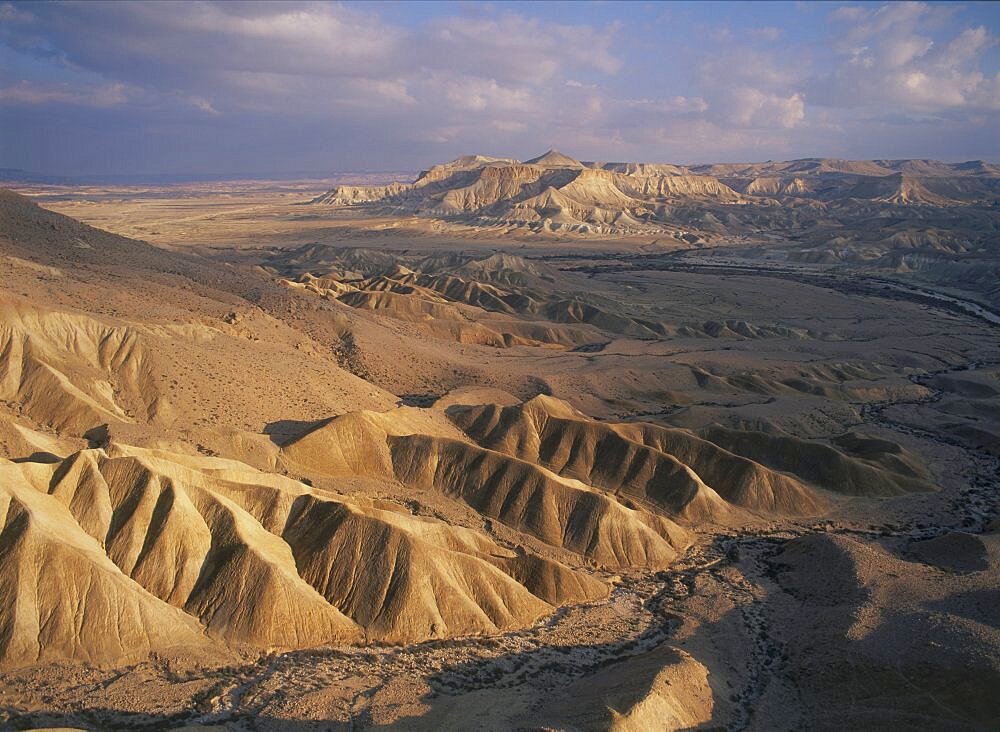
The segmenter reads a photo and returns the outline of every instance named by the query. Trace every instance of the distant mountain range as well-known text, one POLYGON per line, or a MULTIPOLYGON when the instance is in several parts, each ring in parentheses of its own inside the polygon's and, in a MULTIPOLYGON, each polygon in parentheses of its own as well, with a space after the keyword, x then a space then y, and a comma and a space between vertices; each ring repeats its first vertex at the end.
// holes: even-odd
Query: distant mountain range
POLYGON ((1000 197, 1000 166, 977 160, 953 164, 930 160, 886 160, 852 161, 818 158, 780 162, 717 164, 687 166, 653 163, 609 163, 580 161, 553 149, 542 155, 520 163, 515 159, 470 155, 422 171, 414 182, 374 186, 337 185, 311 202, 315 204, 362 206, 380 213, 405 213, 463 220, 470 223, 586 233, 652 233, 677 226, 677 207, 688 205, 826 207, 916 206, 947 207, 995 204, 1000 197))

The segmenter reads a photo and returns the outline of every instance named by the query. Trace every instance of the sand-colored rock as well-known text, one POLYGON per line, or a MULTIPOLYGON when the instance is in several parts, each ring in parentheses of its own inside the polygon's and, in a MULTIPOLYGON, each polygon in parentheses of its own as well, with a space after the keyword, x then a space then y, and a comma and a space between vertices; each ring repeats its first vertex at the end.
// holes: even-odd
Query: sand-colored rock
POLYGON ((203 633, 229 645, 292 648, 353 641, 360 637, 359 623, 369 638, 397 642, 489 632, 528 625, 561 604, 596 599, 606 594, 606 585, 541 557, 524 557, 502 549, 480 534, 428 519, 314 491, 301 483, 230 461, 115 445, 76 453, 61 463, 5 463, 6 523, 2 528, 3 570, 9 573, 4 659, 11 664, 63 658, 110 662, 132 658, 163 648, 207 643, 203 633), (80 592, 85 594, 81 611, 85 627, 61 618, 80 592), (103 643, 104 625, 117 617, 130 619, 114 630, 116 642, 103 643), (108 607, 122 609, 94 619, 108 607))
POLYGON ((146 656, 149 652, 208 645, 198 621, 143 590, 108 558, 98 541, 81 529, 68 509, 59 500, 36 487, 41 476, 29 474, 36 466, 23 467, 7 463, 0 465, 3 478, 0 499, 4 520, 0 530, 0 657, 4 665, 22 665, 67 658, 105 665, 146 656))
POLYGON ((589 225, 597 225, 608 231, 640 231, 649 227, 646 221, 664 201, 709 199, 738 204, 742 200, 740 195, 712 177, 692 175, 680 168, 665 165, 585 164, 553 149, 545 154, 524 162, 469 156, 425 172, 410 186, 393 185, 364 188, 341 186, 313 199, 310 203, 333 205, 371 205, 388 210, 409 211, 426 215, 462 217, 571 230, 584 230, 589 225))
POLYGON ((608 425, 591 421, 564 402, 540 396, 520 406, 503 408, 488 406, 469 409, 452 408, 448 414, 478 443, 542 464, 560 474, 581 479, 599 486, 617 490, 632 498, 685 518, 725 520, 729 512, 722 499, 742 508, 777 513, 805 514, 819 512, 826 502, 804 483, 731 453, 684 430, 668 429, 646 424, 608 425))
POLYGON ((583 679, 569 686, 543 705, 538 715, 545 727, 580 730, 614 730, 618 732, 638 732, 651 729, 670 730, 685 730, 709 723, 713 718, 714 702, 708 669, 684 651, 662 646, 652 651, 629 659, 593 677, 583 679))
POLYGON ((612 497, 581 482, 562 478, 541 467, 509 455, 482 448, 452 436, 421 433, 388 415, 361 414, 335 418, 286 445, 283 454, 293 463, 330 476, 363 475, 381 479, 393 479, 414 487, 437 490, 516 530, 525 532, 552 546, 567 549, 606 566, 667 567, 688 542, 686 533, 667 518, 648 511, 630 509, 612 497))
POLYGON ((338 191, 331 204, 304 206, 315 188, 240 191, 204 186, 31 189, 43 204, 155 244, 99 231, 9 193, 0 193, 0 602, 0 727, 239 725, 248 713, 257 727, 521 728, 775 727, 982 728, 996 717, 996 545, 992 472, 1000 390, 990 308, 996 170, 983 163, 812 160, 714 167, 582 162, 554 153, 526 163, 473 155, 426 171, 412 184, 338 191))
POLYGON ((832 491, 854 495, 892 495, 906 492, 931 490, 931 477, 920 459, 894 443, 853 433, 846 433, 835 438, 830 445, 783 435, 772 435, 750 431, 737 431, 715 426, 701 431, 705 438, 733 452, 782 471, 786 471, 832 491))

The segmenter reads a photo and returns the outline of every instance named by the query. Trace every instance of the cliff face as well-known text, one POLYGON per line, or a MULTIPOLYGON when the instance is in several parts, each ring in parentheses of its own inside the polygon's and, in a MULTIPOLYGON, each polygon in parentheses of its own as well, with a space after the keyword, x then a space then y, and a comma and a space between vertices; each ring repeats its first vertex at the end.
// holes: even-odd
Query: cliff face
POLYGON ((414 188, 411 184, 392 183, 387 185, 379 186, 352 186, 348 185, 336 187, 313 199, 310 203, 341 205, 350 205, 377 201, 381 201, 395 197, 414 188))
POLYGON ((582 162, 554 150, 522 163, 512 159, 468 155, 423 171, 414 183, 379 186, 340 186, 313 200, 313 204, 366 205, 381 214, 398 213, 445 217, 479 225, 522 226, 534 229, 618 234, 657 233, 691 223, 678 214, 678 207, 719 220, 729 215, 718 208, 754 204, 776 210, 810 207, 822 210, 831 205, 852 209, 888 206, 915 206, 936 208, 988 203, 1000 197, 1000 178, 994 166, 977 161, 955 164, 924 160, 851 161, 819 158, 779 162, 680 166, 663 163, 620 163, 582 162))
POLYGON ((713 177, 691 174, 687 169, 667 164, 607 163, 584 163, 553 150, 525 162, 482 156, 465 156, 422 172, 413 184, 392 184, 384 186, 340 186, 315 199, 311 203, 333 205, 368 205, 389 211, 468 218, 472 220, 559 227, 567 230, 597 227, 607 232, 655 229, 657 225, 646 222, 657 208, 668 202, 702 200, 726 203, 740 203, 742 196, 713 177))

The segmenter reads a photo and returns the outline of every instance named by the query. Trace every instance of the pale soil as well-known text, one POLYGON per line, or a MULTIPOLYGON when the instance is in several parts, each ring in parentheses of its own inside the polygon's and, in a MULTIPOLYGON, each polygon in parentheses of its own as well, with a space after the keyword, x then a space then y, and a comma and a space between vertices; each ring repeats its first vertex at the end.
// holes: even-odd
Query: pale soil
MULTIPOLYGON (((753 261, 744 272, 677 266, 677 258, 630 258, 651 243, 529 238, 501 246, 557 274, 550 290, 580 294, 614 314, 682 327, 735 320, 796 334, 750 338, 693 331, 647 340, 605 330, 602 325, 556 323, 553 338, 580 328, 585 349, 483 345, 397 308, 369 311, 277 282, 302 272, 251 269, 300 245, 317 242, 420 254, 498 248, 488 233, 459 229, 435 233, 426 222, 346 222, 333 213, 310 220, 291 204, 296 193, 251 192, 234 203, 210 195, 166 200, 56 201, 44 205, 102 227, 179 250, 214 251, 194 269, 167 276, 163 264, 144 258, 146 270, 88 259, 82 265, 27 241, 4 250, 5 298, 139 332, 153 369, 137 385, 118 374, 112 403, 126 408, 128 419, 110 429, 122 443, 232 458, 348 495, 389 501, 414 514, 475 530, 507 550, 516 546, 612 585, 608 599, 567 605, 519 630, 398 645, 380 643, 280 651, 237 644, 195 656, 167 652, 123 666, 58 662, 0 671, 0 727, 167 728, 212 724, 237 729, 472 728, 648 728, 652 718, 675 727, 777 728, 988 729, 1000 713, 992 691, 1000 682, 997 509, 1000 420, 1000 341, 996 325, 967 309, 937 303, 849 274, 815 270, 776 273, 753 261), (433 490, 358 475, 337 477, 282 461, 283 444, 319 420, 364 409, 384 412, 401 402, 427 408, 420 433, 451 434, 443 412, 453 404, 516 404, 543 391, 565 400, 598 423, 640 421, 701 431, 713 425, 826 445, 849 431, 895 444, 929 470, 929 486, 914 478, 915 494, 843 496, 834 485, 806 481, 830 506, 818 516, 749 515, 728 524, 685 520, 695 543, 662 570, 600 568, 575 552, 546 543, 433 490), (156 394, 171 405, 168 417, 148 416, 141 394, 156 394), (920 543, 954 531, 973 535, 936 545, 920 543), (182 335, 154 330, 171 324, 192 326, 182 335), (608 262, 605 250, 625 255, 608 262)), ((23 459, 40 450, 61 457, 87 444, 79 428, 55 426, 20 393, 4 403, 3 457, 23 459), (32 444, 8 422, 35 430, 32 444)), ((501 328, 497 314, 464 309, 463 327, 501 328)), ((64 353, 63 369, 74 380, 84 373, 64 353)))

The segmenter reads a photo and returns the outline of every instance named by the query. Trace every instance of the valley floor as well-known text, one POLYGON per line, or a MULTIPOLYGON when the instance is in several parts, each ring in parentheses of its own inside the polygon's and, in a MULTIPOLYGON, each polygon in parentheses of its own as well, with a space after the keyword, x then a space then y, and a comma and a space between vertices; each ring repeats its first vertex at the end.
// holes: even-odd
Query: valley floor
MULTIPOLYGON (((971 553, 990 569, 971 583, 983 597, 978 611, 987 627, 996 628, 997 563, 1000 558, 996 495, 1000 487, 1000 458, 966 447, 946 431, 918 426, 913 401, 883 402, 868 412, 873 424, 918 438, 952 470, 941 476, 941 492, 849 507, 823 520, 773 521, 732 531, 704 532, 670 570, 621 576, 608 600, 563 608, 529 628, 489 637, 460 638, 402 646, 337 647, 265 654, 218 666, 197 658, 163 657, 110 671, 74 665, 44 667, 0 675, 3 723, 12 728, 57 727, 153 729, 216 726, 232 730, 353 729, 390 724, 405 729, 475 728, 480 729, 600 727, 614 720, 602 706, 614 699, 627 710, 655 689, 655 676, 665 668, 695 663, 705 668, 713 698, 683 697, 696 721, 739 729, 841 728, 846 724, 889 728, 986 729, 997 704, 979 696, 998 680, 996 667, 958 689, 942 686, 933 661, 915 672, 891 657, 898 637, 881 638, 879 646, 861 651, 843 638, 827 645, 808 637, 809 626, 822 616, 783 579, 782 559, 789 546, 829 541, 847 556, 872 553, 907 592, 913 592, 906 570, 934 568, 958 586, 971 567, 961 565, 971 553), (914 547, 955 535, 978 537, 981 545, 940 552, 914 566, 914 547), (876 667, 825 690, 803 677, 813 668, 847 666, 853 673, 874 661, 876 667), (582 689, 581 684, 610 675, 627 690, 582 689), (835 706, 822 721, 809 711, 819 698, 835 706), (598 693, 589 710, 579 693, 598 693), (870 687, 872 673, 881 675, 877 690, 870 687), (892 708, 905 704, 905 716, 892 708)), ((811 576, 802 582, 837 585, 841 568, 820 563, 797 570, 811 576)), ((890 598, 878 613, 899 613, 890 598)), ((916 404, 925 407, 940 398, 940 393, 916 404)))
POLYGON ((975 297, 851 269, 768 263, 734 254, 640 251, 633 241, 607 251, 550 240, 523 248, 469 238, 301 231, 274 250, 226 245, 191 253, 149 248, 6 199, 0 236, 5 291, 0 306, 0 469, 12 497, 0 533, 0 577, 19 589, 0 625, 0 729, 365 729, 990 729, 1000 710, 1000 342, 996 312, 975 297), (80 593, 62 577, 51 552, 71 529, 76 547, 142 602, 205 640, 199 648, 155 647, 152 623, 135 631, 149 643, 130 659, 100 658, 101 646, 69 631, 34 656, 23 648, 105 607, 97 583, 80 593), (359 638, 331 644, 278 642, 286 625, 308 638, 327 632, 315 617, 359 638), (242 610, 267 591, 275 613, 247 618, 242 610), (109 503, 106 518, 80 508, 81 495, 109 503), (365 523, 354 548, 346 515, 365 523), (28 607, 37 609, 38 628, 24 632, 28 607), (169 568, 143 566, 147 553, 169 568))

